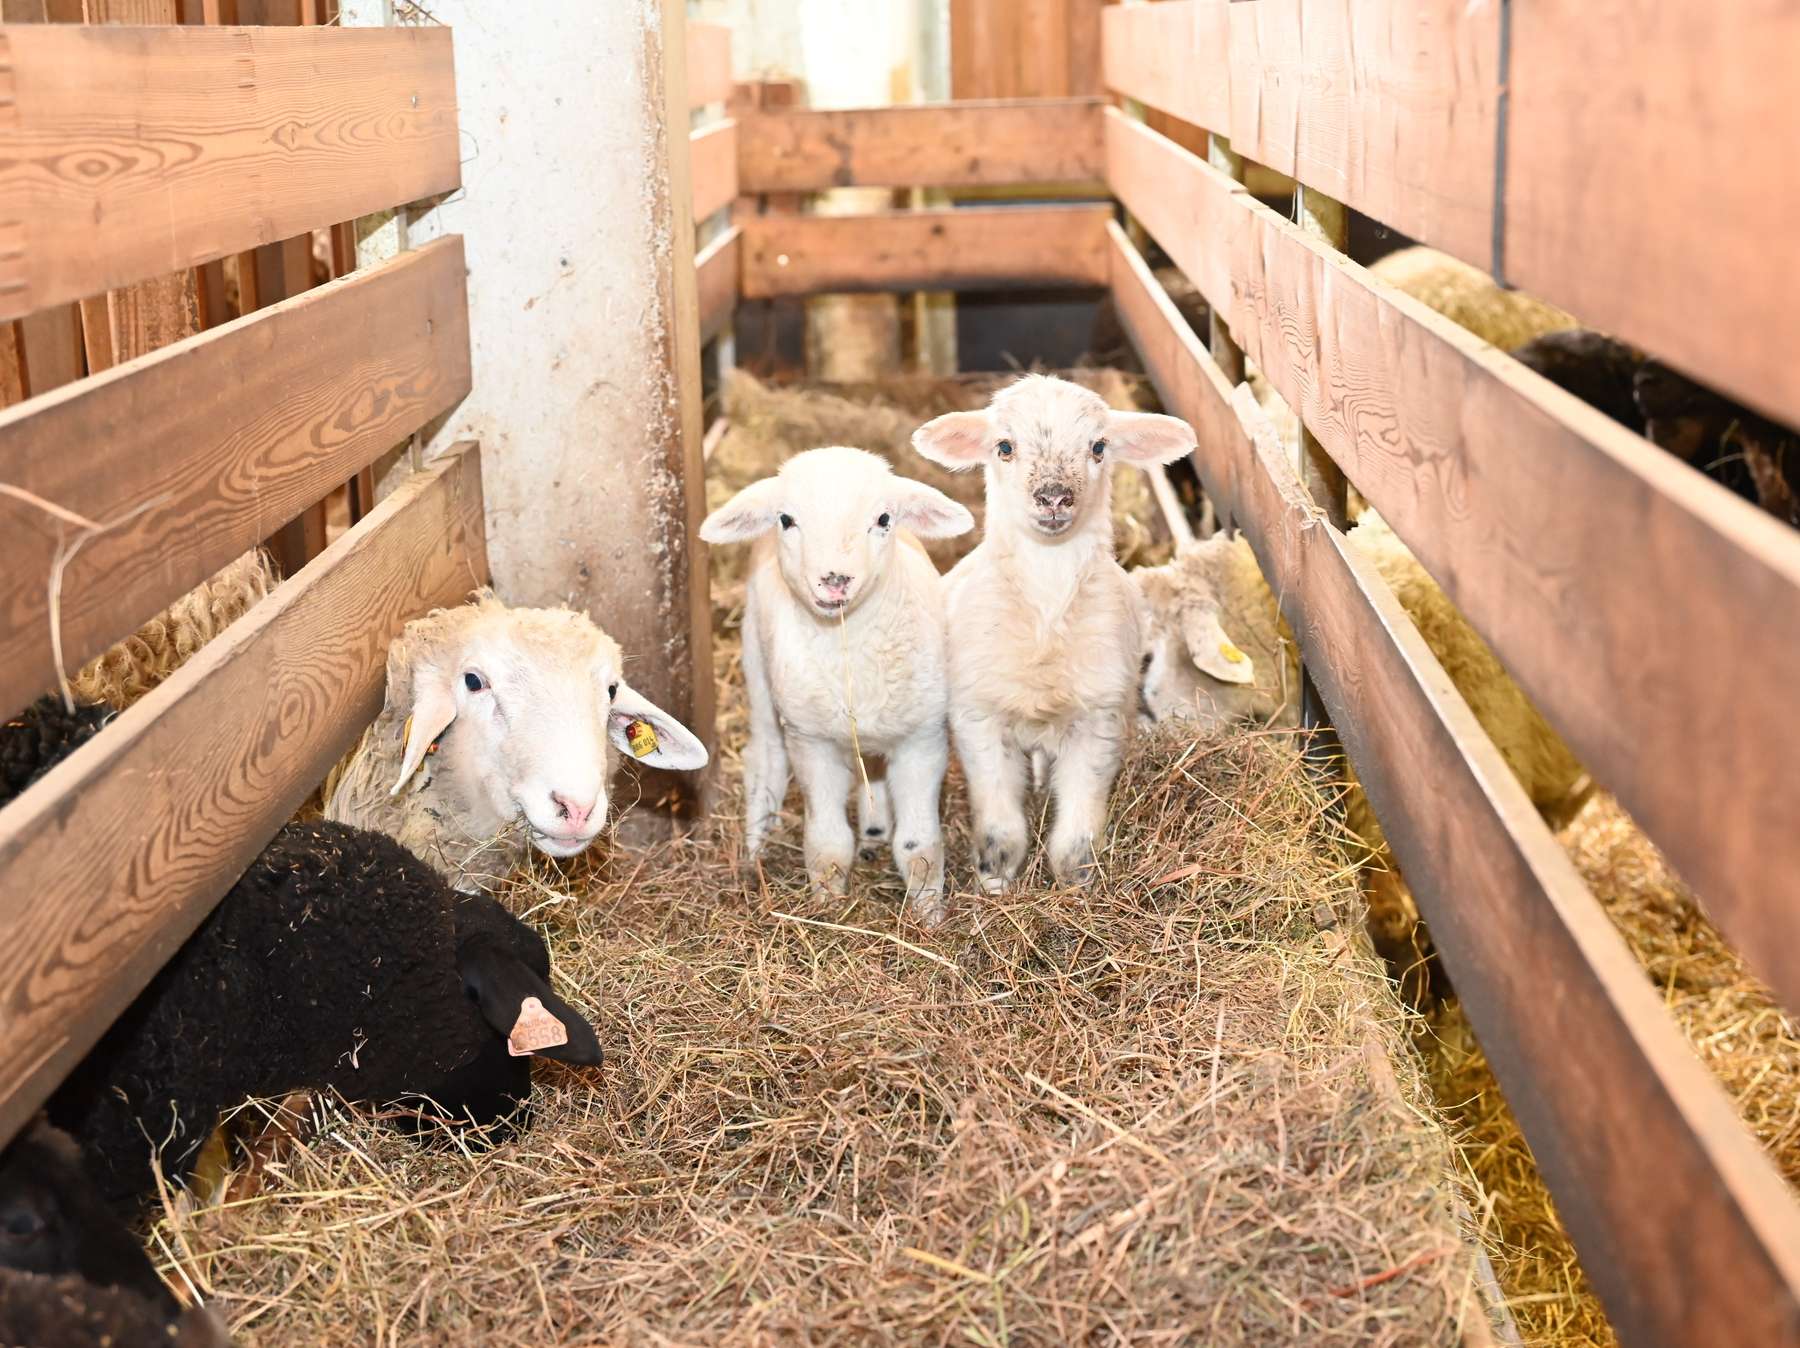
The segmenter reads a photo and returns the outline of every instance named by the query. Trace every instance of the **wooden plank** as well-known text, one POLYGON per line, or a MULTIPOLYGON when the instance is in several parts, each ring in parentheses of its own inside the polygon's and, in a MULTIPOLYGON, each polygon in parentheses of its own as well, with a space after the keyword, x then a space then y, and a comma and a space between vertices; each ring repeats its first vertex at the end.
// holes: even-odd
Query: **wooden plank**
POLYGON ((742 229, 736 225, 716 238, 696 258, 701 339, 702 344, 712 340, 730 321, 738 302, 742 229))
POLYGON ((1792 714, 1792 690, 1800 672, 1800 536, 1426 308, 1373 278, 1176 147, 1166 146, 1114 187, 1136 214, 1163 200, 1213 203, 1148 225, 1228 319, 1233 335, 1362 493, 1405 539, 1592 773, 1663 847, 1736 947, 1788 1006, 1800 1007, 1800 840, 1787 783, 1800 756, 1800 722, 1792 714), (1730 652, 1731 695, 1719 696, 1716 652, 1730 652))
POLYGON ((25 366, 22 337, 18 323, 0 323, 0 408, 11 406, 23 401, 27 395, 25 383, 25 366))
POLYGON ((275 29, 169 27, 146 30, 49 24, 6 29, 0 63, 10 68, 14 116, 0 131, 0 203, 0 319, 23 314, 457 187, 460 173, 449 31, 436 27, 275 29))
POLYGON ((727 102, 732 94, 731 30, 723 25, 690 21, 686 26, 687 79, 687 103, 692 108, 727 102))
POLYGON ((1104 114, 1106 177, 1114 192, 1136 220, 1152 234, 1217 312, 1225 312, 1231 304, 1231 236, 1243 220, 1233 201, 1244 194, 1242 186, 1206 164, 1205 160, 1110 107, 1104 114))
POLYGON ((1043 207, 994 207, 845 216, 752 216, 744 221, 743 297, 749 299, 827 292, 1022 287, 1095 287, 1107 283, 1105 227, 1112 213, 1109 205, 1043 207))
POLYGON ((382 700, 387 646, 406 621, 437 605, 458 603, 486 574, 478 453, 462 445, 402 486, 302 577, 291 578, 159 687, 0 814, 0 939, 10 954, 0 973, 0 1011, 10 1032, 0 1046, 0 1143, 10 1137, 193 929, 377 712, 382 700))
POLYGON ((1207 130, 1226 133, 1230 124, 1231 71, 1228 62, 1228 0, 1164 0, 1155 4, 1108 6, 1103 15, 1103 70, 1106 87, 1207 130))
POLYGON ((27 388, 32 395, 49 392, 83 377, 85 372, 79 309, 73 305, 61 305, 20 320, 19 327, 25 350, 27 388))
MULTIPOLYGON (((1451 0, 1261 0, 1229 6, 1229 63, 1208 72, 1228 78, 1231 104, 1229 133, 1234 151, 1325 193, 1397 229, 1486 267, 1491 254, 1499 67, 1499 6, 1451 0)), ((1522 70, 1515 50, 1513 72, 1522 70)), ((1577 49, 1560 44, 1564 56, 1577 49)))
MULTIPOLYGON (((0 416, 0 455, 9 482, 95 521, 110 521, 153 500, 159 504, 89 543, 66 569, 61 596, 62 640, 70 669, 123 635, 466 394, 470 381, 462 241, 452 237, 68 388, 0 416)), ((45 586, 61 527, 19 501, 0 502, 0 707, 20 707, 54 681, 45 586)))
POLYGON ((703 221, 730 204, 739 194, 739 125, 735 120, 725 119, 691 135, 689 159, 696 222, 703 221))
POLYGON ((1800 73, 1800 9, 1791 4, 1629 6, 1621 1, 1536 0, 1513 10, 1504 266, 1507 279, 1646 349, 1784 422, 1800 425, 1800 308, 1792 278, 1800 274, 1800 232, 1785 223, 1800 217, 1800 131, 1790 94, 1800 73))
POLYGON ((1717 1084, 1693 1056, 1637 963, 1378 574, 1312 508, 1276 435, 1252 404, 1255 438, 1231 403, 1232 390, 1117 227, 1111 233, 1115 299, 1166 403, 1199 430, 1199 465, 1209 491, 1227 495, 1285 612, 1454 977, 1481 1041, 1553 1190, 1587 1271, 1625 1343, 1800 1344, 1800 1208, 1717 1084))
POLYGON ((986 186, 1031 183, 1097 183, 1105 176, 1100 111, 1103 105, 1098 99, 1039 99, 902 106, 838 111, 797 111, 757 114, 746 120, 738 169, 744 193, 821 191, 843 186, 986 186))
POLYGON ((1072 0, 950 0, 951 96, 956 99, 1059 97, 1094 91, 1090 84, 1078 89, 1077 85, 1093 78, 1093 72, 1076 71, 1075 61, 1085 44, 1074 35, 1072 0))

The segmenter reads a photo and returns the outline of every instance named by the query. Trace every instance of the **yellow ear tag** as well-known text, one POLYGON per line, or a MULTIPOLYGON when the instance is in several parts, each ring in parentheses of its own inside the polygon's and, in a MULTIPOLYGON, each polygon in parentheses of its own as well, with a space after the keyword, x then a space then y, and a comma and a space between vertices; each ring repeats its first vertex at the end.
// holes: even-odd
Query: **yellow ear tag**
POLYGON ((628 743, 635 757, 641 759, 656 751, 658 743, 654 730, 646 720, 634 719, 627 727, 626 735, 628 743))
POLYGON ((1246 654, 1229 641, 1221 641, 1219 651, 1226 661, 1234 664, 1243 662, 1247 659, 1246 654))

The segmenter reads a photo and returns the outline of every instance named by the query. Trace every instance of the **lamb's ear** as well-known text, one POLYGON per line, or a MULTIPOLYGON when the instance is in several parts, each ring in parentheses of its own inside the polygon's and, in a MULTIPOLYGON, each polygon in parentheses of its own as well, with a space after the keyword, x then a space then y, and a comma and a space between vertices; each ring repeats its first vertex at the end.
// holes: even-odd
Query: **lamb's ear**
POLYGON ((405 742, 400 773, 389 794, 397 795, 412 778, 429 750, 455 718, 456 710, 450 672, 435 665, 429 664, 411 671, 412 703, 405 726, 405 742))
POLYGON ((1181 620, 1182 634, 1191 659, 1200 671, 1221 682, 1231 684, 1253 684, 1255 679, 1254 662, 1225 632, 1215 611, 1209 608, 1190 608, 1183 612, 1181 620))
POLYGON ((1107 418, 1106 445, 1122 460, 1138 464, 1166 464, 1191 453, 1198 443, 1194 431, 1186 422, 1174 417, 1151 413, 1111 412, 1107 418))
POLYGON ((912 434, 912 447, 925 458, 953 470, 963 470, 979 464, 986 456, 991 429, 990 419, 985 411, 964 411, 944 414, 921 426, 912 434))
POLYGON ((710 760, 705 746, 675 718, 622 682, 612 702, 609 718, 609 736, 620 749, 647 765, 670 770, 693 770, 704 768, 710 760))
POLYGON ((489 1025, 506 1040, 511 1056, 541 1055, 576 1065, 598 1066, 604 1057, 595 1032, 582 1015, 552 991, 547 982, 517 957, 488 941, 474 940, 458 947, 457 960, 465 988, 473 997, 489 1025))
POLYGON ((700 537, 710 544, 723 544, 746 541, 767 532, 776 525, 778 484, 775 478, 766 478, 753 483, 739 491, 731 500, 708 515, 701 525, 700 537))
POLYGON ((898 479, 899 486, 895 510, 897 523, 921 538, 946 538, 964 534, 974 527, 974 518, 966 508, 936 489, 909 479, 898 479))

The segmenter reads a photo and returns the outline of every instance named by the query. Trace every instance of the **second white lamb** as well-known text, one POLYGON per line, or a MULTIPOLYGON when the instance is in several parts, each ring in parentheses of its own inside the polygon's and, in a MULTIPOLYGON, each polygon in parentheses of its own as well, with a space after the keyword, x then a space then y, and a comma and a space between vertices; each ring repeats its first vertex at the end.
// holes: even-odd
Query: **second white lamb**
POLYGON ((779 817, 792 769, 805 797, 804 858, 811 880, 832 891, 844 891, 859 843, 845 813, 848 797, 855 790, 863 845, 870 851, 891 833, 892 854, 915 917, 932 924, 944 916, 944 858, 938 803, 947 762, 945 632, 941 577, 917 539, 956 536, 974 527, 967 509, 931 487, 894 475, 884 459, 859 449, 834 447, 807 451, 787 460, 777 475, 746 487, 704 521, 700 536, 713 545, 755 540, 748 576, 742 652, 751 730, 745 757, 746 849, 753 860, 779 817))

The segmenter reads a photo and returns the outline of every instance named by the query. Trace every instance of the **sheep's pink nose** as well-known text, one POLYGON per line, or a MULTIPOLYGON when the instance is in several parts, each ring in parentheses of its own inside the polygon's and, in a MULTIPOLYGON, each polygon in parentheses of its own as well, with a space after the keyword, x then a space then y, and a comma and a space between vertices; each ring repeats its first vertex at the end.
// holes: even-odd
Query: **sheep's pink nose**
POLYGON ((553 791, 550 798, 557 808, 560 816, 568 822, 570 832, 578 833, 584 830, 596 803, 591 799, 585 804, 578 803, 574 798, 553 791))
POLYGON ((1035 499, 1040 508, 1052 511, 1066 509, 1072 506, 1075 494, 1071 487, 1061 484, 1038 488, 1034 493, 1035 499))
POLYGON ((821 584, 832 598, 842 598, 851 582, 852 578, 841 573, 832 572, 825 575, 821 578, 821 584))

